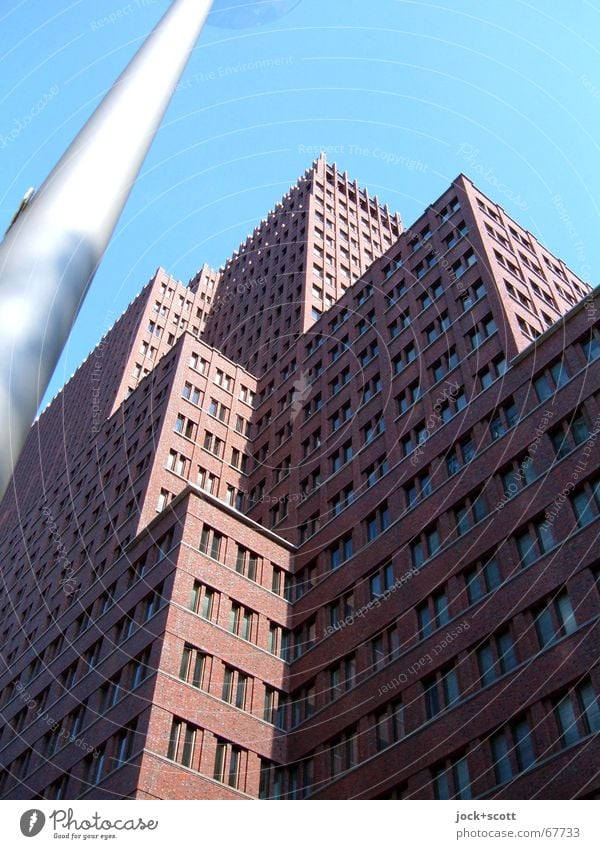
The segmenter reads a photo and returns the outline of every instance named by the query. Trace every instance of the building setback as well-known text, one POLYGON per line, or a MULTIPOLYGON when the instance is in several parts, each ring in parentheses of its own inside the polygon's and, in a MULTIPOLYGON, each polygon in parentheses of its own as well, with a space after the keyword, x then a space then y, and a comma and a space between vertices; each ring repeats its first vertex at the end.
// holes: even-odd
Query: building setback
POLYGON ((35 423, 1 510, 0 535, 3 580, 0 601, 0 797, 13 799, 324 798, 599 798, 600 674, 597 667, 600 561, 597 554, 600 510, 600 394, 598 294, 461 174, 410 228, 321 155, 218 272, 204 266, 185 287, 160 268, 35 423))

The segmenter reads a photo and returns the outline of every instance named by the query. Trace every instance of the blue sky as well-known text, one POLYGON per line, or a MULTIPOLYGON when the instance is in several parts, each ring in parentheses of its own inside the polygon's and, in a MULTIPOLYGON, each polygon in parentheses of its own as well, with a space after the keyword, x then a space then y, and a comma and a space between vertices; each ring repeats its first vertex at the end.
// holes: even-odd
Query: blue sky
MULTIPOLYGON (((271 25, 243 30, 205 28, 123 214, 52 381, 48 400, 60 387, 160 264, 185 283, 205 261, 217 268, 310 163, 318 149, 400 213, 407 227, 461 170, 586 279, 596 285, 600 246, 598 237, 600 76, 597 45, 600 28, 600 4, 579 0, 566 4, 557 0, 442 0, 430 3, 417 0, 304 0, 288 15, 271 25)), ((3 0, 0 17, 0 225, 7 224, 27 187, 40 183, 169 4, 167 0, 3 0), (42 106, 31 121, 26 118, 40 101, 42 106)))

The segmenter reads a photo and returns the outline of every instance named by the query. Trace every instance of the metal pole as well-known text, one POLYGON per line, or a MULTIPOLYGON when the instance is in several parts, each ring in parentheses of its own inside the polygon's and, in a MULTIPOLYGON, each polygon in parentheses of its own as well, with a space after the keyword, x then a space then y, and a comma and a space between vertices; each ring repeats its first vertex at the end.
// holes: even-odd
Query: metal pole
POLYGON ((158 127, 210 9, 212 0, 175 0, 47 178, 42 187, 13 222, 0 247, 0 497, 3 496, 41 400, 86 293, 158 127))

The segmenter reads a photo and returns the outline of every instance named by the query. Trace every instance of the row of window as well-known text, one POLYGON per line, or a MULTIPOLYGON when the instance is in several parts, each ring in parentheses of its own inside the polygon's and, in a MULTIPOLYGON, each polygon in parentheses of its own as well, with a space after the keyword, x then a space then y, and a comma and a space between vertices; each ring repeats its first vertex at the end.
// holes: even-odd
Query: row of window
MULTIPOLYGON (((546 400, 570 378, 562 358, 545 369, 534 380, 534 388, 540 401, 546 400)), ((508 399, 490 420, 490 432, 493 439, 499 438, 517 422, 518 415, 513 399, 508 399)), ((481 388, 485 389, 506 372, 506 359, 502 356, 498 356, 478 372, 481 388)), ((433 380, 439 381, 458 364, 457 352, 452 348, 438 359, 431 367, 433 380)), ((399 414, 406 412, 421 396, 420 382, 415 381, 399 394, 396 399, 399 414)), ((439 417, 442 422, 446 421, 466 406, 467 400, 464 390, 441 404, 439 417)), ((409 454, 420 441, 424 441, 428 433, 423 422, 420 427, 415 425, 405 437, 402 445, 404 454, 409 454)), ((333 433, 352 417, 351 402, 346 402, 330 418, 330 426, 333 433)), ((367 442, 384 430, 384 420, 380 417, 364 427, 363 441, 367 442)), ((303 444, 304 458, 322 445, 321 431, 319 427, 303 444)), ((394 368, 401 370, 407 362, 417 356, 413 345, 409 347, 394 360, 394 368)), ((366 385, 364 391, 364 401, 381 390, 381 378, 376 374, 366 385)), ((473 329, 473 344, 480 344, 479 332, 494 332, 488 318, 481 321, 482 330, 473 329)), ((349 379, 349 369, 345 369, 331 384, 332 390, 339 390, 349 379)), ((584 353, 588 359, 600 345, 593 335, 590 340, 583 343, 584 353)), ((311 400, 305 410, 309 416, 323 405, 320 393, 311 400)), ((340 452, 336 451, 331 457, 332 473, 339 467, 340 452)), ((288 514, 277 507, 272 524, 284 518, 288 514)), ((308 488, 309 492, 321 483, 320 473, 312 473, 317 483, 308 488)), ((264 457, 268 452, 268 445, 264 445, 264 457)))
MULTIPOLYGON (((375 672, 388 665, 414 644, 413 630, 407 642, 402 640, 398 620, 370 639, 361 655, 360 669, 354 651, 325 669, 318 679, 317 692, 322 693, 325 703, 334 700, 375 672)), ((537 603, 523 615, 529 616, 540 650, 575 631, 578 626, 569 595, 563 587, 537 603)), ((513 626, 509 623, 473 649, 480 675, 480 686, 486 686, 498 677, 510 671, 518 663, 513 626)), ((418 639, 423 640, 444 626, 461 613, 455 604, 451 612, 446 587, 439 587, 415 609, 418 639)), ((427 719, 433 718, 440 710, 450 707, 460 696, 455 661, 423 681, 427 719)), ((496 557, 489 556, 464 569, 461 575, 468 605, 474 604, 499 587, 503 581, 496 557)), ((351 621, 355 610, 354 589, 326 605, 327 624, 334 626, 349 615, 351 621)), ((394 585, 394 573, 389 563, 368 576, 369 598, 378 598, 394 585)), ((292 693, 292 704, 303 701, 300 694, 292 693)), ((595 580, 600 590, 600 573, 596 569, 595 580)), ((304 719, 299 706, 299 722, 304 719)), ((316 682, 312 682, 313 696, 316 682)))
MULTIPOLYGON (((85 796, 90 789, 98 786, 113 773, 122 767, 130 760, 136 749, 142 744, 138 742, 137 721, 134 719, 113 736, 96 748, 95 752, 85 757, 81 763, 67 773, 63 773, 46 788, 41 795, 46 799, 59 800, 85 796)), ((23 774, 28 770, 24 769, 23 774)))
MULTIPOLYGON (((545 401, 569 379, 569 374, 562 358, 550 365, 534 378, 533 385, 540 402, 545 401)), ((518 422, 518 413, 514 401, 510 398, 499 406, 489 422, 489 428, 492 439, 497 439, 518 422)), ((478 372, 481 388, 485 389, 506 372, 506 359, 502 356, 498 356, 478 372)), ((429 433, 424 421, 419 425, 414 425, 404 437, 401 445, 404 455, 410 454, 419 443, 425 441, 429 433)), ((399 414, 406 412, 421 396, 420 384, 416 380, 395 398, 399 414)), ((446 421, 466 406, 466 394, 462 391, 442 404, 439 415, 442 422, 446 421)), ((432 367, 434 380, 441 380, 458 362, 455 351, 451 348, 432 367)), ((331 455, 330 460, 332 475, 351 458, 353 446, 349 443, 331 455)), ((582 340, 581 344, 585 357, 591 362, 600 352, 600 341, 592 334, 589 339, 582 340)), ((458 448, 446 457, 449 474, 453 474, 471 458, 460 456, 462 451, 458 448)), ((301 482, 302 493, 307 496, 322 482, 319 468, 301 482)), ((363 441, 368 442, 385 429, 383 419, 379 418, 364 427, 363 441)), ((331 428, 338 428, 352 415, 348 402, 331 417, 331 428)), ((305 457, 322 444, 320 428, 303 443, 305 457)), ((287 516, 287 509, 278 506, 272 510, 272 525, 287 516)), ((378 379, 376 375, 366 388, 367 396, 379 389, 378 379)), ((575 429, 579 428, 584 434, 585 424, 579 425, 579 416, 575 416, 573 440, 578 438, 575 429)), ((471 454, 473 449, 465 449, 467 454, 471 454)), ((566 445, 571 443, 567 438, 566 445)), ((300 539, 304 539, 301 532, 300 539)))
MULTIPOLYGON (((536 378, 535 387, 539 400, 547 399, 551 390, 560 388, 568 379, 568 373, 562 361, 553 364, 536 378)), ((509 403, 494 416, 490 423, 491 437, 496 439, 516 422, 516 411, 513 403, 509 403)), ((478 375, 483 390, 506 372, 506 360, 500 356, 481 369, 478 375)), ((455 350, 451 349, 431 366, 433 379, 438 382, 459 363, 455 350)), ((478 322, 469 335, 471 347, 478 347, 485 338, 496 330, 492 317, 488 315, 478 322)), ((420 397, 419 383, 404 390, 396 399, 399 413, 403 412, 420 397)), ((329 418, 332 433, 348 421, 352 414, 351 406, 347 402, 329 418)), ((449 400, 443 405, 442 420, 447 420, 467 403, 463 390, 457 399, 449 400)), ((416 351, 412 343, 394 359, 394 369, 401 371, 411 360, 416 358, 416 351)), ((582 340, 583 353, 589 361, 600 347, 597 337, 592 335, 589 340, 582 340)), ((349 372, 346 368, 330 383, 333 395, 349 380, 349 372)), ((316 395, 305 408, 306 415, 311 415, 323 405, 322 396, 316 395)), ((319 431, 312 441, 305 445, 305 456, 322 445, 322 438, 319 431)), ((376 375, 365 388, 366 400, 379 390, 380 386, 376 375)), ((284 509, 276 508, 273 512, 272 524, 282 520, 287 515, 284 509)), ((404 447, 405 454, 411 451, 414 437, 409 434, 404 447)), ((366 363, 374 354, 368 347, 363 354, 366 363)), ((477 290, 473 295, 466 293, 465 298, 481 297, 481 291, 477 290)), ((383 423, 379 426, 383 431, 383 423)), ((332 463, 336 460, 334 455, 332 463)), ((364 438, 369 439, 369 434, 364 438)))
MULTIPOLYGON (((534 743, 530 719, 525 716, 507 724, 493 733, 483 745, 487 747, 491 767, 479 776, 480 781, 487 779, 488 785, 502 785, 535 765, 537 760, 549 754, 548 750, 534 743)), ((559 744, 563 748, 575 744, 588 735, 600 731, 600 710, 597 696, 588 678, 551 700, 559 744)), ((432 770, 434 794, 436 799, 472 799, 472 790, 467 754, 452 757, 432 770)))
MULTIPOLYGON (((173 545, 174 529, 171 528, 157 540, 155 544, 140 557, 129 565, 121 578, 109 584, 103 578, 108 562, 107 557, 93 568, 91 577, 92 585, 97 581, 102 588, 101 594, 91 601, 86 608, 74 621, 70 635, 71 640, 80 636, 99 620, 130 588, 168 555, 173 545)), ((20 675, 21 684, 31 682, 43 667, 50 663, 62 653, 65 643, 66 635, 61 633, 47 645, 43 652, 38 655, 20 675)), ((3 699, 11 700, 14 695, 14 680, 3 689, 3 699)), ((143 617, 141 608, 133 613, 133 622, 143 617)), ((47 699, 49 687, 41 696, 47 699)))
POLYGON ((210 769, 207 773, 212 779, 235 789, 245 790, 245 779, 248 751, 228 741, 213 735, 196 725, 178 717, 173 717, 166 754, 167 758, 183 766, 202 773, 205 763, 201 763, 203 750, 207 745, 207 738, 214 738, 214 759, 210 769))
MULTIPOLYGON (((550 523, 535 518, 524 528, 516 531, 515 540, 522 564, 526 565, 556 545, 550 523)), ((558 460, 589 438, 592 432, 581 410, 558 424, 548 433, 558 460)), ((482 487, 473 491, 450 511, 453 526, 458 537, 466 533, 472 526, 486 517, 490 511, 489 498, 482 487)), ((504 498, 513 497, 526 485, 535 479, 536 475, 529 454, 513 460, 499 472, 504 498)), ((409 545, 413 567, 418 568, 442 547, 437 523, 424 529, 409 545)), ((489 422, 491 439, 499 438, 517 423, 518 417, 514 402, 510 399, 496 409, 489 422)), ((473 438, 467 434, 446 455, 447 474, 454 475, 473 459, 475 452, 473 438)), ((571 497, 574 513, 580 526, 593 520, 597 516, 594 498, 590 494, 597 484, 591 482, 585 492, 579 487, 571 497)), ((329 547, 325 556, 325 569, 334 570, 353 556, 353 536, 351 531, 329 547)), ((403 487, 405 506, 408 510, 418 501, 431 494, 431 483, 428 471, 424 470, 403 487)), ((400 445, 406 456, 428 437, 424 422, 402 438, 400 445)), ((334 515, 353 502, 354 488, 350 483, 329 502, 334 515)), ((299 524, 299 540, 302 544, 320 528, 320 515, 318 512, 299 524)), ((371 486, 388 468, 384 457, 364 471, 365 482, 371 486)), ((319 470, 301 482, 302 493, 307 495, 320 485, 319 470)), ((374 532, 373 515, 366 519, 366 539, 370 541, 374 532)), ((386 529, 389 522, 387 507, 380 532, 386 529)), ((347 443, 347 456, 351 457, 351 444, 347 443)))
MULTIPOLYGON (((31 765, 32 755, 37 752, 44 762, 51 758, 64 747, 72 744, 82 737, 82 732, 99 718, 105 715, 124 697, 138 688, 153 672, 150 663, 151 647, 148 646, 107 681, 91 696, 87 697, 59 723, 53 723, 52 729, 48 731, 30 748, 9 765, 4 775, 0 774, 0 792, 10 773, 14 781, 25 777, 31 765)), ((24 708, 11 720, 11 726, 16 733, 20 733, 29 720, 33 720, 39 711, 45 711, 48 698, 48 688, 35 699, 35 709, 24 708)), ((112 738, 108 743, 98 747, 99 755, 88 760, 99 760, 103 762, 98 768, 98 782, 109 765, 111 770, 116 768, 128 758, 117 759, 120 763, 114 764, 114 758, 108 757, 116 738, 112 738)), ((97 780, 84 777, 84 781, 94 784, 97 780)), ((128 734, 130 746, 133 742, 132 734, 128 734)), ((64 798, 66 797, 48 796, 45 798, 64 798)), ((123 754, 122 746, 117 748, 123 754)))
MULTIPOLYGON (((536 760, 571 745, 600 730, 600 705, 590 679, 586 678, 573 686, 545 700, 546 708, 554 717, 556 744, 545 750, 534 744, 530 721, 525 715, 496 730, 481 745, 488 746, 488 759, 492 766, 478 777, 491 786, 503 784, 535 764, 536 760)), ((472 798, 471 782, 469 776, 468 759, 465 754, 451 757, 431 769, 435 799, 464 798, 472 798)), ((406 732, 404 715, 405 709, 400 700, 394 700, 381 709, 370 715, 368 734, 377 752, 383 751, 401 740, 406 732)), ((330 778, 334 778, 359 764, 357 725, 352 725, 325 744, 330 778)), ((447 672, 445 677, 439 676, 436 681, 429 681, 425 693, 427 709, 432 716, 437 715, 442 698, 448 706, 458 699, 455 680, 447 672)))
POLYGON ((294 582, 294 576, 270 562, 270 577, 267 567, 267 561, 257 553, 245 546, 232 540, 221 532, 204 522, 201 533, 199 544, 199 550, 213 559, 225 564, 230 562, 238 573, 259 584, 266 586, 270 578, 271 582, 270 591, 289 599, 291 586, 294 582))

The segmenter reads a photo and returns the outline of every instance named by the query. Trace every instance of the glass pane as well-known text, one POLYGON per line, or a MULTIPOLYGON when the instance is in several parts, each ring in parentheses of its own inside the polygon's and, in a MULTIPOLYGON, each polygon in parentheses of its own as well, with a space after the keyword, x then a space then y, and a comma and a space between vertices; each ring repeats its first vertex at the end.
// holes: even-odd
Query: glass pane
POLYGON ((599 511, 600 509, 600 479, 591 482, 591 486, 593 495, 596 505, 599 511))
POLYGON ((477 569, 469 569, 465 574, 465 580, 469 602, 471 605, 482 597, 484 593, 482 588, 479 574, 477 569))
POLYGON ((246 706, 245 705, 246 688, 247 680, 246 676, 238 672, 238 681, 236 690, 235 707, 242 709, 246 706))
POLYGON ((376 670, 377 669, 384 664, 385 658, 385 652, 384 648, 383 637, 379 637, 372 641, 372 650, 373 664, 376 670))
POLYGON ((551 434, 551 439, 556 455, 557 459, 560 459, 566 455, 571 449, 567 436, 563 430, 561 429, 551 434))
POLYGON ((561 742, 564 747, 576 742, 579 738, 579 735, 574 708, 570 698, 567 696, 556 705, 556 714, 561 736, 561 742))
POLYGON ((597 517, 592 507, 591 499, 589 499, 586 491, 581 491, 574 496, 572 502, 576 516, 578 525, 582 527, 592 522, 597 517))
POLYGON ((196 656, 193 674, 192 681, 193 686, 200 688, 202 684, 203 669, 204 661, 204 656, 200 652, 196 652, 196 656))
POLYGON ((400 702, 392 706, 393 739, 397 741, 404 735, 404 707, 400 702))
POLYGON ((546 552, 553 548, 555 544, 551 526, 544 522, 537 525, 537 528, 541 551, 546 552))
POLYGON ((439 769, 434 776, 434 794, 436 799, 449 799, 450 797, 448 777, 447 771, 439 769))
POLYGON ((519 484, 517 474, 515 470, 511 468, 502 475, 502 483, 505 495, 511 496, 517 493, 519 489, 519 484))
POLYGON ((494 666, 493 652, 488 644, 478 650, 477 655, 479 670, 483 686, 484 685, 490 684, 496 677, 494 666))
POLYGON ((507 423, 509 427, 513 427, 517 423, 518 419, 518 412, 516 407, 514 403, 510 403, 504 410, 507 423))
POLYGON ((528 531, 517 538, 517 545, 521 560, 521 565, 527 565, 535 561, 538 555, 535 546, 535 544, 528 531))
POLYGON ((431 556, 438 550, 440 546, 439 535, 437 530, 433 530, 427 533, 428 552, 431 556))
POLYGON ((562 627, 565 633, 569 634, 576 630, 577 626, 573 610, 570 599, 566 592, 565 592, 556 599, 556 607, 562 627))
POLYGON ((418 618, 419 630, 421 638, 428 636, 433 630, 431 620, 431 616, 428 605, 426 604, 418 610, 418 618))
POLYGON ((420 478, 421 491, 421 495, 424 497, 430 495, 432 491, 431 482, 429 476, 426 475, 420 478))
POLYGON ((494 763, 494 767, 496 782, 500 784, 510 779, 512 775, 512 770, 510 762, 508 742, 503 731, 491 738, 491 750, 494 763))
POLYGON ((181 723, 177 720, 174 719, 172 725, 167 754, 167 758, 174 760, 176 755, 181 723))
POLYGON ((259 799, 267 799, 269 792, 269 784, 271 767, 270 763, 261 759, 259 793, 259 799))
POLYGON ((476 499, 473 503, 473 513, 475 522, 481 521, 487 514, 487 509, 483 493, 480 493, 476 499))
POLYGON ((249 640, 250 636, 252 616, 248 611, 244 610, 242 624, 242 630, 240 636, 244 639, 249 640))
POLYGON ((232 747, 231 751, 228 775, 228 784, 233 787, 237 787, 240 755, 240 750, 236 747, 232 747))
POLYGON ((472 440, 469 440, 461 445, 463 457, 465 462, 469 462, 473 458, 475 454, 475 449, 472 440))
POLYGON ((426 716, 429 719, 436 715, 440 710, 440 705, 437 685, 437 681, 433 681, 426 685, 425 694, 426 716))
POLYGON ((551 387, 549 382, 545 375, 543 375, 534 380, 534 385, 538 399, 541 403, 542 402, 549 398, 553 393, 552 387, 551 387))
POLYGON ((454 794, 461 799, 470 799, 472 798, 467 760, 466 758, 462 758, 454 765, 454 777, 456 793, 454 794))
POLYGON ((514 648, 512 636, 507 632, 506 632, 498 636, 497 644, 501 671, 505 673, 509 671, 517 666, 517 660, 514 648))
POLYGON ((484 570, 485 579, 488 591, 500 586, 501 580, 500 571, 496 560, 493 558, 485 565, 484 570))
POLYGON ((469 525, 469 520, 467 510, 464 506, 456 510, 456 529, 459 536, 463 535, 468 529, 469 525))
POLYGON ((370 578, 370 598, 373 599, 380 595, 381 595, 381 577, 379 572, 370 578))
POLYGON ((233 677, 233 670, 226 668, 224 671, 223 687, 222 692, 222 699, 227 702, 231 702, 232 693, 233 677))
POLYGON ((531 457, 526 457, 521 464, 521 469, 525 480, 527 484, 531 483, 535 480, 536 476, 533 464, 531 457))
POLYGON ((555 636, 554 627, 550 610, 549 608, 545 608, 539 612, 535 620, 535 626, 539 641, 542 648, 546 646, 553 641, 555 636))
POLYGON ((226 745, 226 743, 218 742, 216 747, 214 772, 213 776, 215 781, 223 781, 224 775, 224 768, 226 745))
POLYGON ((188 647, 184 647, 180 668, 179 677, 183 680, 187 680, 190 662, 191 655, 191 651, 188 647))
POLYGON ((600 730, 600 707, 598 703, 598 698, 590 683, 585 683, 578 688, 580 701, 582 706, 588 731, 593 733, 600 730))
POLYGON ((416 567, 418 567, 422 565, 425 559, 424 554, 423 547, 421 542, 416 542, 418 543, 413 543, 411 548, 413 565, 416 567))
POLYGON ((195 730, 192 726, 186 725, 185 735, 181 760, 182 765, 190 767, 193 755, 195 739, 195 730))
POLYGON ((490 423, 490 431, 492 439, 496 439, 500 437, 504 434, 505 430, 504 426, 499 416, 496 416, 490 423))
POLYGON ((535 759, 529 726, 525 720, 517 724, 514 729, 515 745, 518 765, 520 770, 524 770, 529 766, 534 763, 535 759))
POLYGON ((390 718, 388 715, 384 715, 377 718, 376 729, 376 742, 377 750, 379 751, 391 745, 392 739, 390 731, 390 718))
POLYGON ((453 669, 445 674, 443 681, 445 701, 448 707, 458 700, 460 696, 457 676, 456 671, 453 669))
POLYGON ((198 584, 194 584, 191 593, 190 598, 189 607, 193 612, 197 611, 198 605, 200 588, 198 584))
POLYGON ((562 360, 550 366, 550 371, 552 375, 554 381, 557 387, 560 387, 565 384, 569 380, 569 376, 565 365, 562 360))
POLYGON ((586 357, 590 362, 596 358, 600 357, 600 343, 596 337, 594 336, 591 340, 583 345, 583 349, 586 355, 586 357))
POLYGON ((582 415, 580 415, 573 420, 570 428, 576 445, 580 444, 586 440, 589 436, 589 430, 585 421, 582 415))
POLYGON ((386 590, 390 590, 393 585, 394 581, 394 574, 393 565, 390 563, 384 567, 384 586, 386 590))
POLYGON ((435 596, 434 599, 434 604, 436 620, 436 624, 438 627, 449 622, 448 600, 444 592, 435 596))

